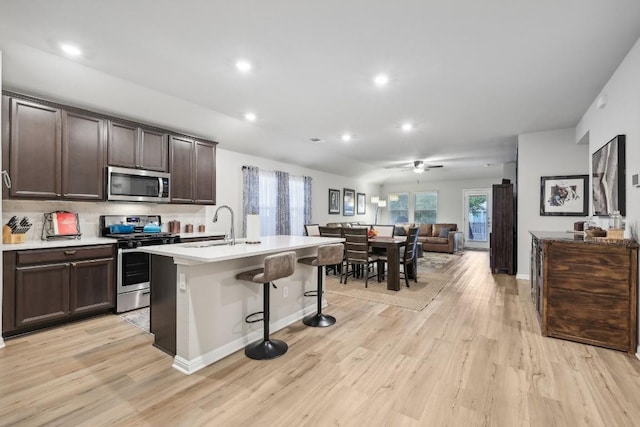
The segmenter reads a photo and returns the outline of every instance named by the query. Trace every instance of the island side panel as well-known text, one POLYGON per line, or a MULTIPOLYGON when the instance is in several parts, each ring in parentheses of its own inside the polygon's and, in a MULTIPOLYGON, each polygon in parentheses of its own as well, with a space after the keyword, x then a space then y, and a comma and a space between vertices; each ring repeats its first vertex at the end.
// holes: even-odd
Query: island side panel
MULTIPOLYGON (((235 276, 240 272, 264 266, 265 255, 244 258, 192 265, 178 265, 175 279, 184 273, 185 289, 176 288, 176 313, 177 339, 175 367, 187 373, 191 373, 232 353, 241 349, 248 344, 261 338, 262 334, 262 323, 246 324, 245 317, 249 314, 263 310, 263 284, 235 280, 235 276)), ((299 320, 306 315, 315 312, 315 298, 304 297, 304 292, 317 289, 317 277, 316 268, 296 263, 296 270, 292 276, 275 281, 277 289, 271 288, 271 315, 270 328, 273 333, 299 320), (288 295, 284 297, 285 287, 288 295)), ((317 248, 296 249, 297 258, 316 254, 317 248)))
POLYGON ((173 356, 176 354, 176 288, 177 268, 172 258, 158 255, 151 255, 150 275, 151 283, 150 324, 150 331, 154 336, 154 346, 173 356))

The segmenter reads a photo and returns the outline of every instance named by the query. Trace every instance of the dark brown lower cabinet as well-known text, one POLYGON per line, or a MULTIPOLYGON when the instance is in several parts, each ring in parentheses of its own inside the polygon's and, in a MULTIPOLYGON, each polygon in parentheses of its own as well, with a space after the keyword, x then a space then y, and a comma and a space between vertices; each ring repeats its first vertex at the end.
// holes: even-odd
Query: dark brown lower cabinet
POLYGON ((566 237, 568 233, 532 232, 532 244, 531 293, 539 318, 543 335, 634 353, 636 352, 637 330, 638 243, 629 240, 611 241, 585 240, 581 238, 566 237))
POLYGON ((16 269, 15 294, 15 328, 20 328, 47 323, 68 317, 69 313, 69 269, 67 264, 55 264, 51 265, 20 267, 16 269))
POLYGON ((115 305, 115 278, 114 245, 102 245, 55 249, 12 251, 4 251, 3 256, 3 336, 10 336, 54 325, 78 318, 111 310, 115 305))

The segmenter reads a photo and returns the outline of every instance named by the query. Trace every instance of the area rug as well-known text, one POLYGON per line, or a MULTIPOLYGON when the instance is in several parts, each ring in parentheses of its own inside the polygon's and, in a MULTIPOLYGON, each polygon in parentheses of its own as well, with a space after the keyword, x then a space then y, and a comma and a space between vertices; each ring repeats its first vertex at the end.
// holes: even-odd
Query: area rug
POLYGON ((150 329, 150 324, 149 315, 150 317, 149 306, 141 309, 127 312, 120 315, 121 318, 135 326, 149 333, 150 329))
POLYGON ((447 253, 425 252, 422 258, 418 258, 418 268, 424 268, 428 269, 437 270, 445 266, 454 260, 459 259, 462 253, 451 254, 447 253))

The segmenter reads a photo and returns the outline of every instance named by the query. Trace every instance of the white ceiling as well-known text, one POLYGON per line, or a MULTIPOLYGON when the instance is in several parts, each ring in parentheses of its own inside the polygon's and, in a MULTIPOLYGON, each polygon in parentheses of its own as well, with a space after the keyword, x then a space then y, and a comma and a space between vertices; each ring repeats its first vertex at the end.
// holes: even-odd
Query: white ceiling
POLYGON ((63 41, 76 43, 85 53, 74 61, 154 90, 178 97, 239 121, 249 109, 259 116, 249 132, 206 135, 219 141, 222 148, 293 163, 323 171, 380 182, 414 180, 413 173, 384 168, 418 159, 445 166, 423 173, 420 180, 502 176, 502 163, 514 160, 517 134, 575 126, 640 34, 640 0, 501 0, 415 1, 351 0, 298 1, 114 0, 3 0, 0 4, 0 43, 6 39, 63 57, 57 46, 63 41), (250 59, 256 67, 248 76, 238 73, 233 65, 238 58, 250 59), (370 80, 378 72, 387 72, 392 80, 386 88, 375 87, 370 80), (398 126, 407 119, 417 126, 411 133, 403 133, 398 126), (346 144, 339 139, 342 132, 350 132, 355 138, 346 144), (307 141, 314 136, 325 141, 315 145, 307 141), (275 140, 265 141, 265 131, 275 140))

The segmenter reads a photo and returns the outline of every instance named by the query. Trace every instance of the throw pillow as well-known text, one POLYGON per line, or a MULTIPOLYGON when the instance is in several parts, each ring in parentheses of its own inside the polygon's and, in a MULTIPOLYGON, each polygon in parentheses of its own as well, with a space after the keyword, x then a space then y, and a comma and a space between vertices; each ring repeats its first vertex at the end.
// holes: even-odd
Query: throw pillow
POLYGON ((446 227, 443 227, 440 231, 439 236, 437 237, 443 238, 447 238, 450 231, 450 228, 446 227))
POLYGON ((403 226, 395 226, 394 233, 395 236, 406 236, 405 229, 403 226))

